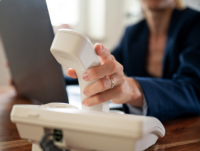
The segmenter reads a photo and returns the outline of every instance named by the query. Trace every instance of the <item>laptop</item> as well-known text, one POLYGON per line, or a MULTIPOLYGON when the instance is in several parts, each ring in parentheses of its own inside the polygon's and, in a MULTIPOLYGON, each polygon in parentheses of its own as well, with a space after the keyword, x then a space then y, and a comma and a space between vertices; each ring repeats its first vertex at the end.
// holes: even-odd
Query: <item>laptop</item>
MULTIPOLYGON (((5 50, 6 55, 9 63, 11 74, 13 80, 17 91, 21 96, 37 100, 44 104, 52 102, 62 102, 69 103, 78 107, 81 107, 80 98, 80 90, 78 86, 68 86, 66 92, 66 85, 61 68, 50 52, 50 48, 54 37, 53 29, 51 24, 46 2, 45 0, 0 0, 0 34, 5 50), (67 90, 70 93, 67 96, 67 90)), ((117 108, 120 106, 112 104, 110 108, 117 108)))
POLYGON ((54 37, 54 35, 50 20, 46 2, 45 0, 0 0, 0 36, 1 36, 5 51, 10 67, 11 75, 15 85, 17 92, 22 96, 34 99, 40 101, 41 103, 58 102, 63 102, 68 103, 68 99, 63 76, 60 66, 51 54, 50 51, 50 47, 54 37))

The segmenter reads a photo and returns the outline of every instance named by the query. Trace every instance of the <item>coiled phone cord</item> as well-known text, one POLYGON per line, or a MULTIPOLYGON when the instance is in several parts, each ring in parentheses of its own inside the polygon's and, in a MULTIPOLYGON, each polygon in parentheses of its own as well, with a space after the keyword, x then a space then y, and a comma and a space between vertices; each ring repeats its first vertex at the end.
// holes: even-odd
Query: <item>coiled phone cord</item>
POLYGON ((62 149, 57 148, 57 146, 55 146, 54 142, 50 137, 54 135, 52 134, 45 134, 42 139, 40 143, 40 147, 41 147, 43 151, 68 151, 64 149, 62 149))

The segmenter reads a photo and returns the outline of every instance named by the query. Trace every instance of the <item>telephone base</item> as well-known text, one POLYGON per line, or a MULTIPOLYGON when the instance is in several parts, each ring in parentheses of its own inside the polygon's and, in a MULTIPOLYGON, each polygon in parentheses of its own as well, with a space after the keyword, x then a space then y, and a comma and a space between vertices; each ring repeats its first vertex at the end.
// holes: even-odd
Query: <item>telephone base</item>
MULTIPOLYGON (((141 147, 142 145, 145 146, 149 146, 149 147, 155 144, 158 138, 158 136, 153 134, 148 134, 148 135, 140 139, 135 142, 135 149, 132 151, 141 151, 141 147)), ((39 145, 37 144, 32 144, 32 151, 43 151, 39 145)), ((91 151, 89 150, 69 150, 72 151, 91 151)), ((63 151, 66 151, 64 148, 63 151)))
POLYGON ((54 143, 58 148, 65 149, 75 149, 75 151, 103 151, 101 150, 110 151, 114 150, 117 151, 125 150, 128 151, 138 151, 145 150, 156 142, 159 137, 163 137, 165 134, 165 130, 162 124, 157 118, 150 117, 122 114, 94 111, 81 110, 67 104, 58 104, 50 103, 52 104, 40 105, 14 105, 11 114, 11 121, 15 123, 21 138, 34 142, 33 146, 32 151, 43 151, 38 144, 45 135, 52 134, 58 134, 58 133, 53 133, 59 131, 59 136, 59 140, 56 140, 57 137, 52 137, 55 139, 54 143))
MULTIPOLYGON (((39 145, 37 144, 32 144, 32 150, 30 151, 43 151, 39 145)), ((69 150, 72 151, 83 151, 83 150, 69 150)), ((61 151, 70 151, 68 150, 62 149, 64 150, 61 151)), ((87 151, 85 149, 84 151, 87 151)))
POLYGON ((37 144, 32 144, 32 151, 43 151, 39 145, 37 144))

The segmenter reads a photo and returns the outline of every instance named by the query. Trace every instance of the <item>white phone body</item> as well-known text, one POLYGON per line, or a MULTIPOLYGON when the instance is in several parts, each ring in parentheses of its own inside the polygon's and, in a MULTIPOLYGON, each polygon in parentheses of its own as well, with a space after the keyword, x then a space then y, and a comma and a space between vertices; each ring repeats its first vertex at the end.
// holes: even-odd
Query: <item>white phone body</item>
POLYGON ((122 114, 99 112, 100 111, 81 110, 68 104, 60 103, 51 103, 46 105, 14 105, 11 112, 11 121, 15 123, 17 127, 20 137, 29 141, 34 144, 32 150, 33 151, 42 151, 38 144, 39 144, 42 138, 45 134, 52 133, 54 129, 58 129, 62 131, 63 135, 62 141, 58 142, 54 141, 54 143, 58 148, 80 151, 141 151, 146 149, 152 145, 156 143, 157 139, 165 135, 165 130, 161 122, 157 119, 153 117, 140 116, 134 115, 122 114))
MULTIPOLYGON (((86 82, 82 77, 83 73, 89 69, 93 67, 98 66, 100 65, 100 61, 89 38, 75 31, 66 29, 60 29, 56 34, 51 47, 51 52, 56 59, 60 64, 69 68, 71 68, 75 69, 77 74, 80 87, 81 101, 83 101, 86 97, 83 93, 84 88, 91 84, 95 82, 95 81, 86 82)), ((90 107, 88 107, 82 106, 82 109, 87 110, 92 110, 108 112, 109 110, 109 106, 108 102, 90 107)))

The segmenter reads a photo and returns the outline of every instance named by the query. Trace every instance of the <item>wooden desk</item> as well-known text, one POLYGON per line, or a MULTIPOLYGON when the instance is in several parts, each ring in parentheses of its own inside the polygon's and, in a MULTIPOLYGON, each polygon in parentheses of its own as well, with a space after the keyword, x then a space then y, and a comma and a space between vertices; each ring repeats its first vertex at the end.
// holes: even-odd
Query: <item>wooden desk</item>
MULTIPOLYGON (((165 137, 159 139, 156 144, 148 149, 146 150, 149 151, 200 151, 200 116, 195 116, 197 117, 190 117, 167 121, 163 123, 166 130, 166 134, 165 137)), ((16 104, 34 104, 37 102, 32 102, 28 100, 20 98, 17 98, 14 90, 10 88, 3 88, 5 89, 0 88, 0 151, 31 151, 31 144, 25 140, 20 139, 16 127, 10 120, 10 113, 13 105, 16 104)))

